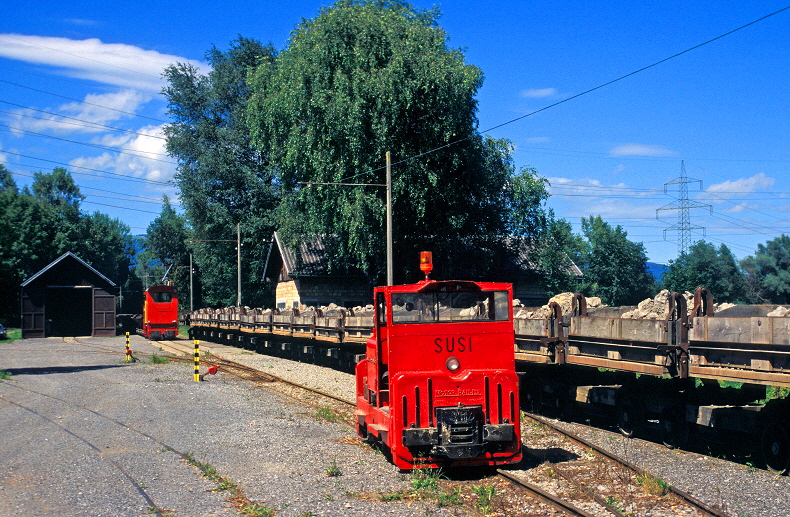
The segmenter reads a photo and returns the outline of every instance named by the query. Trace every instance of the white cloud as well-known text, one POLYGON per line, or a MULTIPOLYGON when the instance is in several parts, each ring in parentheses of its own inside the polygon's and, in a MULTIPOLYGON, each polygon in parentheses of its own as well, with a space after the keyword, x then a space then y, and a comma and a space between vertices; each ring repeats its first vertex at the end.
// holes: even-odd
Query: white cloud
POLYGON ((724 182, 712 185, 704 190, 705 192, 718 195, 720 197, 727 197, 738 194, 745 194, 772 188, 775 183, 774 179, 767 176, 762 172, 749 178, 743 178, 733 181, 728 180, 724 182))
POLYGON ((57 67, 62 74, 69 76, 127 88, 136 89, 151 93, 159 93, 165 84, 161 74, 168 65, 178 62, 189 63, 206 71, 208 66, 198 61, 124 44, 105 43, 98 39, 75 40, 66 38, 33 36, 14 34, 0 34, 0 57, 32 63, 57 67))
MULTIPOLYGON (((107 131, 107 128, 99 127, 126 118, 131 118, 139 107, 152 99, 152 97, 133 90, 124 90, 118 92, 86 95, 83 102, 75 102, 64 104, 54 109, 45 111, 56 111, 64 117, 23 109, 15 110, 12 115, 14 128, 33 131, 52 130, 63 132, 96 132, 107 131)), ((22 132, 14 132, 19 136, 22 132)))
POLYGON ((521 96, 527 98, 542 98, 549 97, 553 96, 557 94, 557 90, 554 88, 543 88, 541 89, 526 89, 521 92, 521 96))
POLYGON ((94 157, 82 157, 72 160, 69 165, 101 170, 106 170, 119 174, 155 181, 168 181, 172 179, 176 171, 176 167, 166 155, 165 142, 163 138, 163 126, 147 126, 136 131, 142 134, 126 135, 108 135, 98 140, 102 145, 116 147, 132 154, 118 154, 106 152, 94 157))
POLYGON ((661 146, 654 145, 634 144, 626 144, 612 148, 609 152, 609 155, 614 157, 619 156, 636 156, 659 157, 668 157, 677 156, 676 152, 667 149, 661 146))

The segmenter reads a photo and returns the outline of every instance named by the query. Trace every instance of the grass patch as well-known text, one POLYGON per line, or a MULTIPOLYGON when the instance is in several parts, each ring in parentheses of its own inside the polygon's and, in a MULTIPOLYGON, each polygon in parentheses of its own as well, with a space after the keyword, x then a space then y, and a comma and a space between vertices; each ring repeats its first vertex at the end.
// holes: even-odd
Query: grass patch
POLYGON ((477 508, 484 514, 493 513, 493 500, 496 495, 496 487, 493 485, 484 485, 472 486, 472 490, 478 497, 476 504, 477 508))
POLYGON ((330 477, 337 477, 341 475, 342 474, 340 469, 335 460, 334 459, 326 469, 326 475, 330 477))
POLYGON ((204 477, 216 483, 218 487, 213 491, 237 491, 238 487, 234 482, 220 475, 215 467, 206 462, 202 462, 194 458, 194 456, 190 453, 185 453, 184 457, 187 463, 197 468, 201 472, 204 477))
POLYGON ((608 496, 605 500, 605 504, 620 514, 624 513, 623 501, 621 497, 613 496, 608 496))
POLYGON ((166 356, 161 356, 154 353, 150 358, 150 362, 153 364, 166 364, 170 362, 170 358, 166 356))
POLYGON ((325 421, 334 423, 339 422, 345 422, 347 419, 347 417, 335 411, 332 407, 328 406, 322 406, 317 409, 315 414, 315 418, 321 421, 325 421))
POLYGON ((10 328, 6 327, 7 339, 3 340, 0 340, 0 344, 5 343, 9 343, 22 338, 22 333, 21 328, 10 328))
POLYGON ((438 484, 440 479, 443 478, 443 473, 441 469, 423 468, 417 468, 412 471, 412 487, 416 493, 429 492, 436 492, 439 488, 438 484))
POLYGON ((656 478, 647 473, 642 473, 637 476, 636 481, 643 489, 647 494, 657 496, 664 496, 669 492, 670 486, 667 482, 659 478, 656 478))
POLYGON ((265 506, 258 503, 253 503, 243 506, 240 511, 243 516, 248 517, 273 517, 275 514, 275 510, 271 508, 265 506))
POLYGON ((461 496, 461 488, 457 486, 451 489, 450 492, 442 492, 437 496, 436 501, 437 506, 441 507, 452 506, 458 506, 463 504, 463 500, 461 496))
POLYGON ((12 376, 13 375, 9 372, 2 370, 0 370, 0 382, 8 380, 11 380, 12 376))

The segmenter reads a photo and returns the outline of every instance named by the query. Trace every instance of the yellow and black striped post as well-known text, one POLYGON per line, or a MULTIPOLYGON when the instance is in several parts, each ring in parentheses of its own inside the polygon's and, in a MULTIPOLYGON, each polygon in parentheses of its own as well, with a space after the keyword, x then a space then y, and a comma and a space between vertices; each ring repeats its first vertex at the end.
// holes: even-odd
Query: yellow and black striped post
POLYGON ((125 332, 126 340, 126 362, 131 361, 132 357, 132 352, 130 348, 130 336, 129 332, 125 332))
POLYGON ((199 340, 194 340, 194 382, 200 382, 199 365, 200 361, 199 352, 199 340))

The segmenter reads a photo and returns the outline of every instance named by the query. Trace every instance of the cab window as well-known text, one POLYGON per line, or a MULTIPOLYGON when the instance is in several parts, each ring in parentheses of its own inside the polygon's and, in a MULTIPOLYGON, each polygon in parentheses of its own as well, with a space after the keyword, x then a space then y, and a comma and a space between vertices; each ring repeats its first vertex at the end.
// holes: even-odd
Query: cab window
POLYGON ((378 326, 386 326, 387 317, 386 310, 386 303, 384 293, 380 292, 376 294, 376 308, 377 322, 378 326))
POLYGON ((169 292, 153 292, 152 295, 154 302, 161 303, 166 303, 171 301, 171 293, 169 292))
POLYGON ((492 291, 488 292, 472 291, 460 291, 447 293, 401 293, 393 294, 392 305, 393 323, 430 323, 486 321, 505 321, 509 319, 509 300, 507 291, 492 291))

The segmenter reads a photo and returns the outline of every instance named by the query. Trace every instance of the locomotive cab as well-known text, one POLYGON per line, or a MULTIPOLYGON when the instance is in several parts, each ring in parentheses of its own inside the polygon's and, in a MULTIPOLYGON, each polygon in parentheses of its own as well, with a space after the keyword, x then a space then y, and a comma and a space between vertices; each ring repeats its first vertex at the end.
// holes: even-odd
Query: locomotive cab
POLYGON ((144 294, 142 335, 148 339, 154 340, 167 339, 174 339, 178 333, 178 296, 175 287, 166 285, 159 285, 148 288, 144 294))
POLYGON ((517 462, 521 460, 518 378, 515 371, 514 338, 512 319, 512 286, 506 283, 430 280, 411 285, 379 287, 374 290, 375 308, 375 325, 372 337, 367 341, 365 358, 356 367, 357 430, 361 436, 379 440, 390 449, 394 464, 403 470, 422 467, 473 465, 490 466, 517 462))

